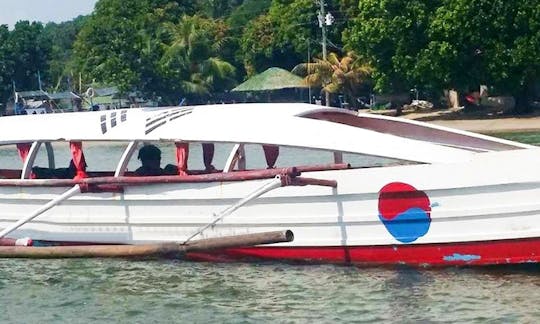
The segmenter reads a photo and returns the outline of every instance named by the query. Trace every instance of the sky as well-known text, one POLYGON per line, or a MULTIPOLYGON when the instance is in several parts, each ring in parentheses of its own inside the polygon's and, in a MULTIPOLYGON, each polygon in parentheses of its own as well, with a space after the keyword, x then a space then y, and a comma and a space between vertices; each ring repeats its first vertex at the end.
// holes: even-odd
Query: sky
POLYGON ((53 22, 59 23, 70 20, 80 15, 90 14, 93 11, 95 3, 99 0, 0 0, 0 24, 7 24, 9 29, 13 29, 16 22, 20 20, 39 21, 44 23, 53 22))

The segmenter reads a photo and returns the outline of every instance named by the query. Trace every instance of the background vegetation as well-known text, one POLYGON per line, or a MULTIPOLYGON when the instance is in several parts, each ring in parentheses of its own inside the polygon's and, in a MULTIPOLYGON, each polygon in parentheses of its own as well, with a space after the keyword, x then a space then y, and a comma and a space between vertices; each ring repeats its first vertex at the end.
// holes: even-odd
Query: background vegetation
POLYGON ((194 101, 211 100, 213 95, 229 90, 247 78, 272 66, 299 71, 309 56, 316 69, 309 73, 308 79, 331 92, 354 97, 361 85, 370 84, 379 92, 407 92, 415 86, 433 98, 440 96, 443 90, 452 88, 464 92, 479 88, 479 84, 489 84, 496 93, 515 96, 518 100, 518 110, 526 111, 538 85, 540 68, 540 7, 537 0, 326 0, 326 10, 336 18, 328 29, 328 62, 323 62, 321 55, 321 30, 317 20, 318 0, 98 0, 93 14, 58 24, 21 21, 11 31, 4 24, 0 27, 0 102, 5 103, 12 97, 14 84, 18 90, 36 90, 40 73, 43 89, 83 91, 91 84, 115 85, 124 91, 137 91, 148 98, 161 98, 162 103, 177 103, 178 98, 186 97, 194 101))

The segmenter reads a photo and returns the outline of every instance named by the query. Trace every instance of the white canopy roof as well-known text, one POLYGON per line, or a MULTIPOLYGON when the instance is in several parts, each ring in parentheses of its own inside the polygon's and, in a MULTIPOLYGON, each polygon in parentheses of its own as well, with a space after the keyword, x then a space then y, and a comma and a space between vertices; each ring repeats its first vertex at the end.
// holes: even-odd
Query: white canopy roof
POLYGON ((307 104, 285 103, 281 104, 243 104, 133 109, 38 115, 0 117, 0 144, 37 141, 72 140, 84 141, 93 140, 143 140, 147 141, 162 140, 172 140, 206 142, 261 143, 311 148, 367 154, 428 163, 445 162, 454 162, 468 160, 476 153, 465 150, 397 136, 329 121, 300 117, 310 112, 329 111, 351 115, 348 111, 336 108, 325 108, 307 104))

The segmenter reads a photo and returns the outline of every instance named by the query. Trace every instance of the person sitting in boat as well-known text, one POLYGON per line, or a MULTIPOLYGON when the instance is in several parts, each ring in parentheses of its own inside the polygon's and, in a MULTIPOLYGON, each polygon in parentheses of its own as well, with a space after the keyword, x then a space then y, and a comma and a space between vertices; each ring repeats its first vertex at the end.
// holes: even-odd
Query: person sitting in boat
POLYGON ((177 175, 178 171, 177 167, 169 163, 165 168, 166 169, 161 168, 161 151, 156 145, 148 144, 140 148, 138 155, 138 159, 140 160, 142 165, 135 171, 135 175, 140 176, 149 176, 172 175, 177 175))
MULTIPOLYGON (((70 160, 69 166, 66 168, 55 168, 57 169, 45 168, 36 166, 32 168, 32 172, 37 179, 73 179, 77 173, 77 170, 73 161, 74 160, 70 160)), ((84 170, 88 166, 84 163, 84 170)))

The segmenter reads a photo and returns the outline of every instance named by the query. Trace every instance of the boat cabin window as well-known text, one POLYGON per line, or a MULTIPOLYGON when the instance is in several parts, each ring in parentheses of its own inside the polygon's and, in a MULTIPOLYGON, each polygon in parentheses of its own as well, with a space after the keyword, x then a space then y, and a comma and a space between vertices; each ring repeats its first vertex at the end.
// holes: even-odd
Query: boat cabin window
MULTIPOLYGON (((328 151, 304 149, 303 148, 279 147, 277 152, 272 152, 271 149, 265 149, 264 145, 254 144, 244 144, 245 160, 245 168, 249 170, 258 169, 276 168, 312 164, 326 164, 333 163, 333 153, 328 151), (277 153, 277 158, 272 156, 276 154, 277 153)), ((266 146, 271 148, 277 146, 266 146)))
POLYGON ((119 162, 124 152, 128 146, 130 142, 122 141, 88 141, 82 143, 85 158, 87 165, 87 172, 89 177, 109 176, 113 176, 119 162))
POLYGON ((19 155, 17 147, 15 144, 10 144, 6 145, 0 145, 0 179, 16 179, 20 178, 21 172, 24 162, 19 155))
POLYGON ((44 145, 45 143, 39 146, 36 155, 33 165, 33 167, 53 168, 60 167, 68 167, 71 159, 71 154, 69 144, 69 142, 61 141, 63 142, 48 142, 48 145, 44 145))
POLYGON ((209 163, 218 171, 223 170, 227 160, 228 155, 234 147, 234 144, 225 143, 189 143, 189 149, 188 170, 192 170, 195 173, 199 173, 204 171, 209 163), (211 153, 213 147, 213 156, 211 153), (207 145, 211 144, 211 146, 207 145))
MULTIPOLYGON (((147 173, 154 173, 150 171, 144 172, 145 168, 140 169, 138 173, 134 173, 142 166, 142 162, 139 158, 142 147, 150 145, 158 149, 160 154, 160 166, 164 175, 184 175, 209 173, 222 171, 229 153, 233 147, 233 144, 219 143, 189 143, 175 142, 149 141, 147 142, 138 142, 128 163, 125 171, 125 175, 141 175, 147 173)), ((155 148, 153 148, 141 154, 154 154, 155 148)), ((158 175, 156 174, 146 174, 149 175, 158 175)))
POLYGON ((126 168, 123 174, 128 176, 141 175, 135 173, 138 169, 142 167, 142 161, 147 159, 154 160, 158 155, 159 157, 158 167, 164 170, 162 174, 157 174, 154 170, 153 174, 144 174, 147 175, 170 175, 177 174, 176 152, 177 150, 174 143, 148 141, 150 142, 137 142, 134 148, 126 168), (147 147, 147 149, 143 149, 143 147, 147 147))
POLYGON ((361 168, 380 167, 384 167, 401 165, 405 165, 418 164, 418 162, 409 161, 390 158, 370 155, 354 153, 343 153, 343 163, 347 163, 353 168, 361 168))
POLYGON ((416 164, 416 162, 407 161, 383 157, 355 153, 335 152, 324 150, 269 145, 251 144, 243 144, 243 159, 242 163, 236 162, 232 170, 246 170, 277 168, 300 166, 320 166, 322 170, 326 166, 331 166, 337 164, 348 164, 352 168, 384 167, 386 166, 416 164))
POLYGON ((130 142, 113 142, 94 141, 90 142, 83 142, 83 150, 87 165, 87 170, 90 174, 90 176, 98 176, 99 173, 107 173, 103 175, 113 175, 120 160, 129 143, 130 142))
POLYGON ((39 179, 72 179, 76 176, 78 171, 85 173, 79 176, 86 177, 113 176, 117 165, 129 142, 92 141, 82 142, 56 141, 43 143, 38 148, 34 162, 32 166, 32 177, 39 179), (77 153, 73 153, 74 149, 79 151, 82 158, 78 167, 74 161, 77 153), (73 143, 81 146, 71 147, 73 143))

